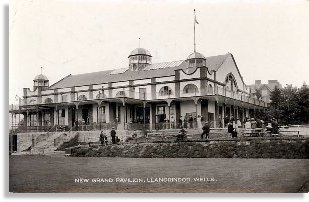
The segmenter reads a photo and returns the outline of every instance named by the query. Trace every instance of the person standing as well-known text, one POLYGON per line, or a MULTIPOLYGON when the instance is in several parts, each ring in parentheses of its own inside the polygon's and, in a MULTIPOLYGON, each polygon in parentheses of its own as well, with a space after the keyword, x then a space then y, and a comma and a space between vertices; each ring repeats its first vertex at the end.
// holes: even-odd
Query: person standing
POLYGON ((251 123, 249 119, 248 118, 245 124, 245 129, 251 129, 251 123))
POLYGON ((257 123, 254 118, 251 118, 251 127, 252 129, 256 129, 257 127, 257 123))
POLYGON ((231 136, 233 134, 234 130, 232 122, 230 121, 228 124, 228 132, 231 136))
POLYGON ((201 117, 202 116, 198 115, 197 120, 197 128, 202 128, 202 124, 201 117))
POLYGON ((112 129, 110 133, 112 140, 112 144, 116 144, 117 143, 116 140, 116 132, 114 127, 112 127, 112 129))
POLYGON ((218 122, 219 128, 222 128, 222 119, 220 113, 218 116, 218 122))
POLYGON ((193 128, 193 118, 191 114, 188 121, 189 121, 189 128, 193 128))
POLYGON ((209 139, 210 127, 208 123, 209 122, 205 122, 205 124, 202 129, 203 131, 201 135, 201 138, 202 140, 205 134, 205 139, 209 139))
POLYGON ((187 132, 183 129, 185 128, 181 128, 181 129, 178 134, 177 137, 176 141, 178 142, 179 141, 184 141, 186 138, 187 132))
POLYGON ((179 121, 179 126, 177 127, 182 128, 183 128, 183 120, 182 116, 180 116, 179 121))
POLYGON ((171 128, 175 128, 175 119, 174 115, 171 115, 170 121, 171 127, 171 128))
POLYGON ((104 131, 101 131, 100 136, 100 140, 102 147, 105 143, 105 136, 103 132, 104 131))
POLYGON ((228 125, 229 121, 229 119, 227 115, 224 119, 224 127, 226 127, 228 125))
POLYGON ((279 129, 278 122, 275 120, 277 119, 273 119, 271 124, 272 126, 272 134, 277 135, 279 134, 279 129))

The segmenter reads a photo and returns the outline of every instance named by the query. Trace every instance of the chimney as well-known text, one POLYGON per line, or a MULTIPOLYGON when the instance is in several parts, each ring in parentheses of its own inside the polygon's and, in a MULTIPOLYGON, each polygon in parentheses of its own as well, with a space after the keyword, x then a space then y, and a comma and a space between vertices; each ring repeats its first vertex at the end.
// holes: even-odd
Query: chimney
POLYGON ((255 80, 255 85, 261 85, 261 80, 255 80))
POLYGON ((276 80, 268 80, 268 84, 277 84, 279 82, 276 80))

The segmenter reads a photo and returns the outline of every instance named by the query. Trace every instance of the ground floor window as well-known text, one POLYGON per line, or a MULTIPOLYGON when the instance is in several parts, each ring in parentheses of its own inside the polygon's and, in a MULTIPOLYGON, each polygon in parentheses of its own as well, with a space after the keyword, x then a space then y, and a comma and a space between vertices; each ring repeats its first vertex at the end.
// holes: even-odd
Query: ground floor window
POLYGON ((145 116, 144 113, 144 108, 142 107, 137 107, 136 110, 136 122, 139 123, 144 123, 144 115, 145 117, 145 123, 149 123, 150 121, 150 108, 148 107, 145 108, 145 116))
POLYGON ((165 106, 158 106, 157 109, 157 123, 161 123, 165 122, 166 118, 165 110, 165 106))
POLYGON ((37 126, 38 124, 37 118, 37 114, 30 114, 29 117, 29 124, 27 125, 32 126, 37 126))

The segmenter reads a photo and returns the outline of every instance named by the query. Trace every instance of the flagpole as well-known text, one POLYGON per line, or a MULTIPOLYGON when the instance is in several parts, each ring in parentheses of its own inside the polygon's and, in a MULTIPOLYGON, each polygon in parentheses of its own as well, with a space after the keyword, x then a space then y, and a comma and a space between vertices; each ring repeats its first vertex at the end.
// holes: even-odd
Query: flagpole
POLYGON ((196 48, 195 37, 195 27, 196 21, 195 8, 194 10, 194 54, 196 52, 196 48))

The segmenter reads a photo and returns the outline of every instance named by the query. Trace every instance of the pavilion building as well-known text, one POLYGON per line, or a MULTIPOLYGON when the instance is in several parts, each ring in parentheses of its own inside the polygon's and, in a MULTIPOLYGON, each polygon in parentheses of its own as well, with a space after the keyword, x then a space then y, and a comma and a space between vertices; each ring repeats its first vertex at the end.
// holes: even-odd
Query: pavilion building
POLYGON ((232 116, 242 121, 253 116, 256 110, 262 110, 267 107, 267 103, 250 96, 250 88, 245 84, 232 54, 228 54, 206 57, 196 51, 183 60, 159 63, 152 63, 152 56, 148 50, 141 48, 137 48, 128 55, 129 63, 127 68, 73 75, 69 75, 50 86, 49 81, 45 75, 41 74, 34 78, 33 91, 28 88, 23 88, 23 96, 17 109, 12 109, 9 113, 23 114, 24 119, 20 127, 27 131, 45 131, 53 128, 62 127, 70 130, 74 129, 79 130, 82 126, 90 130, 96 130, 114 127, 118 130, 146 129, 150 130, 168 128, 179 128, 179 124, 193 119, 196 123, 199 118, 203 121, 208 121, 213 128, 224 127, 223 118, 232 116))

